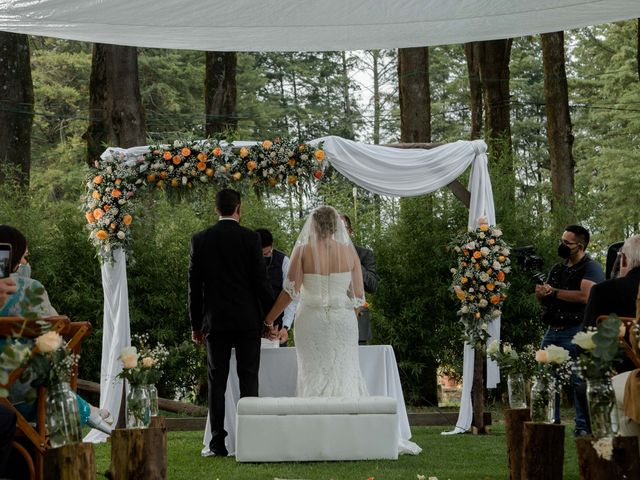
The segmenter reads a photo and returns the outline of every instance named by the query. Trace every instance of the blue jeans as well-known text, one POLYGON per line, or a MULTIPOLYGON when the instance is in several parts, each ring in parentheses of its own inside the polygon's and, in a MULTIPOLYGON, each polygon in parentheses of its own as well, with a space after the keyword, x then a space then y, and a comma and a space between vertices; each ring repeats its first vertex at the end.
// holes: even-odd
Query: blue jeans
MULTIPOLYGON (((582 379, 573 373, 571 380, 574 398, 576 412, 575 417, 575 431, 583 430, 589 433, 591 432, 588 414, 588 409, 586 395, 586 384, 582 379)), ((574 327, 568 327, 562 330, 557 330, 552 327, 549 327, 542 341, 541 348, 545 347, 552 344, 568 350, 572 359, 576 358, 578 354, 578 346, 570 342, 576 334, 582 330, 581 324, 574 327)), ((560 405, 559 394, 557 392, 555 410, 555 422, 560 424, 560 405)))

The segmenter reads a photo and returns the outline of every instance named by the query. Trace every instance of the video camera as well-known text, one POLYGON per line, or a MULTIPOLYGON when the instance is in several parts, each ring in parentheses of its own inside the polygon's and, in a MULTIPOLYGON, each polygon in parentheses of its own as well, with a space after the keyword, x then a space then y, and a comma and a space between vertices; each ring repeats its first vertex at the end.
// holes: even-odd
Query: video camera
POLYGON ((513 254, 516 261, 523 271, 529 274, 531 279, 537 284, 540 285, 544 284, 546 280, 546 275, 542 271, 544 262, 542 258, 535 254, 535 248, 529 244, 528 246, 518 247, 512 249, 513 254))

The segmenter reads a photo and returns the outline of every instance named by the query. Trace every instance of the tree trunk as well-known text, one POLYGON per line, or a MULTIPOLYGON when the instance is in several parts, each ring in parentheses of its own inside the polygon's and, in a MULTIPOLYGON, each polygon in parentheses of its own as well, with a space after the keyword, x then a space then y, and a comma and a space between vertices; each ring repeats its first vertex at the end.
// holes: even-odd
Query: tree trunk
POLYGON ((520 480, 521 474, 524 438, 523 439, 524 422, 531 420, 529 409, 505 409, 504 413, 507 447, 509 470, 509 480, 520 480))
POLYGON ((542 40, 544 75, 544 90, 546 107, 547 127, 547 135, 549 147, 551 171, 552 195, 552 212, 554 216, 556 229, 560 229, 575 220, 573 212, 574 188, 574 170, 575 164, 572 153, 572 147, 574 140, 569 109, 568 90, 565 65, 564 42, 564 36, 563 32, 541 34, 542 40))
POLYGON ((75 480, 79 479, 88 480, 96 480, 96 461, 93 443, 79 443, 48 450, 45 452, 44 467, 44 480, 75 480))
POLYGON ((419 47, 417 48, 402 48, 398 50, 399 99, 401 120, 401 142, 409 143, 414 142, 431 142, 431 125, 430 121, 431 111, 429 76, 429 47, 419 47))
POLYGON ((10 178, 18 182, 20 186, 25 187, 29 185, 31 158, 31 137, 33 118, 33 107, 34 99, 30 60, 29 40, 28 35, 0 32, 0 99, 0 169, 0 183, 10 178))
POLYGON ((372 98, 374 111, 373 116, 373 134, 372 136, 373 144, 378 145, 380 142, 380 125, 381 121, 380 117, 381 113, 380 77, 379 68, 379 50, 371 50, 372 60, 373 91, 373 96, 372 98))
POLYGON ((490 158, 501 167, 498 173, 504 175, 506 180, 513 183, 514 170, 511 155, 512 146, 511 141, 510 121, 509 64, 512 39, 477 42, 478 52, 480 79, 483 88, 484 98, 486 134, 490 158))
POLYGON ((471 127, 470 139, 473 140, 480 138, 483 124, 482 117, 483 104, 482 97, 482 84, 480 80, 479 63, 479 46, 477 41, 464 44, 464 50, 467 61, 468 72, 470 93, 471 127))
POLYGON ((636 56, 637 64, 637 68, 639 79, 640 81, 640 18, 638 18, 637 29, 637 49, 636 56))
POLYGON ((90 124, 84 137, 87 142, 87 160, 90 166, 98 159, 107 144, 126 148, 146 144, 146 132, 145 117, 140 94, 138 68, 138 53, 135 47, 101 44, 94 44, 90 85, 90 124))
POLYGON ((486 360, 486 356, 482 350, 483 349, 474 349, 474 367, 472 393, 473 423, 474 433, 482 434, 487 433, 485 426, 484 415, 484 367, 486 360))
POLYGON ((110 475, 113 480, 143 479, 154 480, 163 480, 167 478, 167 440, 165 428, 147 428, 143 429, 114 429, 111 438, 111 454, 110 475))
POLYGON ((221 133, 227 130, 236 130, 238 125, 236 108, 237 98, 237 84, 236 80, 237 64, 237 52, 206 52, 205 100, 206 116, 205 135, 210 137, 217 133, 221 133))
POLYGON ((345 116, 347 123, 344 129, 344 138, 354 139, 355 137, 353 126, 353 114, 351 102, 349 83, 349 71, 347 61, 346 52, 341 52, 342 74, 342 88, 345 116))
POLYGON ((626 436, 618 436, 611 439, 613 448, 612 455, 609 460, 600 457, 593 446, 597 439, 590 437, 576 439, 576 446, 579 464, 580 478, 584 480, 633 479, 640 479, 640 457, 638 454, 638 437, 626 436))
POLYGON ((564 443, 565 429, 563 425, 549 424, 533 422, 525 422, 524 427, 524 441, 521 478, 528 480, 563 480, 564 443))

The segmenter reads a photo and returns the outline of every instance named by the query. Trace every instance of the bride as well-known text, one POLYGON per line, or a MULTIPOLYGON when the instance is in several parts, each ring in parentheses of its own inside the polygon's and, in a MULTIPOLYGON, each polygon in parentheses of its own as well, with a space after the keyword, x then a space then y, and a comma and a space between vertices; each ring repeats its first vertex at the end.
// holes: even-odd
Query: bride
POLYGON ((307 220, 295 245, 282 291, 265 320, 266 326, 271 326, 273 322, 292 300, 300 294, 300 302, 297 309, 295 335, 298 370, 296 394, 300 397, 358 397, 368 395, 359 367, 358 344, 358 333, 356 309, 364 305, 364 289, 360 261, 346 229, 336 210, 329 206, 322 206, 315 209, 307 220))

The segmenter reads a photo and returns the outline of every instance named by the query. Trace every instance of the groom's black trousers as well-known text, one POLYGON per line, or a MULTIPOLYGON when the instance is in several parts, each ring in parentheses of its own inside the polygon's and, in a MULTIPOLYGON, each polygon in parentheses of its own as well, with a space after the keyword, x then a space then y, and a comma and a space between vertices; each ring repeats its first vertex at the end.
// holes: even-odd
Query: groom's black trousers
POLYGON ((208 399, 212 437, 210 444, 210 449, 215 452, 224 451, 224 439, 228 433, 224 430, 225 402, 225 396, 232 348, 235 347, 240 391, 240 397, 258 397, 258 375, 260 359, 261 337, 261 331, 257 329, 253 331, 242 330, 236 331, 223 331, 211 332, 206 336, 208 367, 208 399))

